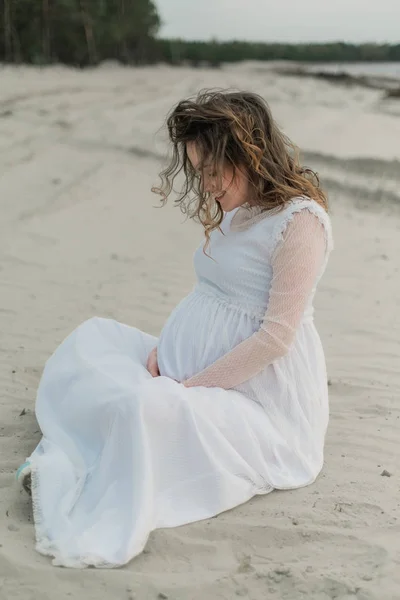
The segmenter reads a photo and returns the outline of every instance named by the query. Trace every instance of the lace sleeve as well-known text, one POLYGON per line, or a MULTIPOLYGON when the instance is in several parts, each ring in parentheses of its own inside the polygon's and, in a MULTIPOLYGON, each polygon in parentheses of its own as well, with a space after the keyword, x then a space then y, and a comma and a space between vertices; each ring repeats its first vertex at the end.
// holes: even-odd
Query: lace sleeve
POLYGON ((236 387, 260 373, 267 366, 285 355, 289 350, 301 321, 308 301, 313 292, 325 261, 327 249, 325 229, 320 219, 307 209, 294 214, 274 252, 272 260, 273 276, 269 293, 269 298, 267 310, 259 330, 203 371, 184 382, 184 386, 191 387, 195 386, 218 387, 228 389, 236 387))

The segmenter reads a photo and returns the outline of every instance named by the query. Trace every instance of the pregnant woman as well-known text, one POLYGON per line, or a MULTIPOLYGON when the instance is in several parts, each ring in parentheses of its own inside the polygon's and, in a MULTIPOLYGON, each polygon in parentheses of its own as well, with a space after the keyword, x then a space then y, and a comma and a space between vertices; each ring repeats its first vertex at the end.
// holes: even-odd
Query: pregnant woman
POLYGON ((159 339, 113 320, 92 318, 72 332, 47 362, 37 394, 36 413, 43 436, 37 448, 17 473, 17 480, 32 493, 38 551, 53 557, 53 564, 76 568, 121 566, 143 551, 151 530, 204 520, 275 489, 293 489, 313 483, 323 466, 324 440, 328 422, 328 395, 324 353, 313 320, 313 297, 319 280, 324 271, 332 244, 331 228, 324 195, 313 172, 300 166, 294 147, 276 125, 264 100, 251 92, 208 92, 179 103, 168 117, 168 128, 173 154, 170 166, 162 173, 158 192, 166 202, 177 176, 184 176, 182 190, 176 201, 185 213, 197 218, 204 228, 205 238, 193 257, 197 280, 194 290, 177 306, 165 324, 159 339))

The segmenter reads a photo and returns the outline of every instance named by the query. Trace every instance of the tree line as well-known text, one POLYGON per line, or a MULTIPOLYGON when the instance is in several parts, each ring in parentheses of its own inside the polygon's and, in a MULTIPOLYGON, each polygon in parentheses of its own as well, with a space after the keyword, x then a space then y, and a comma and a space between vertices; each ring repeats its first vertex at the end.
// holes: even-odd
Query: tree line
POLYGON ((107 59, 115 59, 131 63, 147 62, 151 54, 151 48, 160 24, 160 18, 152 0, 0 0, 0 60, 7 62, 42 64, 57 62, 80 66, 93 65, 107 59))
POLYGON ((182 64, 218 66, 223 63, 236 62, 246 60, 284 60, 308 62, 400 61, 400 45, 378 44, 366 44, 358 45, 343 43, 303 44, 262 43, 233 41, 229 42, 170 40, 157 38, 161 21, 153 0, 0 0, 0 62, 46 64, 57 62, 78 66, 95 65, 102 61, 112 59, 131 64, 145 64, 161 62, 177 65, 182 64))
POLYGON ((202 42, 175 40, 158 40, 157 45, 159 59, 174 64, 188 62, 195 65, 205 63, 217 66, 223 63, 229 63, 243 61, 258 61, 281 60, 308 62, 387 62, 400 61, 400 43, 396 45, 363 44, 358 45, 339 42, 335 43, 305 44, 262 43, 236 41, 228 42, 220 42, 216 41, 202 42))

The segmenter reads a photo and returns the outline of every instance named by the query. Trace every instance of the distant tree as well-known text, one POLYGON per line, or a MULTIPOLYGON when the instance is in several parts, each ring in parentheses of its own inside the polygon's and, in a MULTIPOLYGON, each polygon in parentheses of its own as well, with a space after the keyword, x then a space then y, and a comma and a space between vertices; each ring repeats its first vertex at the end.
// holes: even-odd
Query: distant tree
POLYGON ((42 0, 42 15, 43 19, 42 38, 42 43, 43 55, 45 62, 50 62, 51 58, 51 35, 50 12, 50 0, 42 0))
MULTIPOLYGON (((79 0, 79 4, 81 17, 84 30, 87 48, 88 59, 90 64, 96 64, 98 61, 96 42, 94 32, 94 28, 93 19, 92 15, 88 6, 87 0, 79 0)), ((92 8, 94 5, 92 2, 92 8)))
POLYGON ((11 0, 3 0, 3 20, 4 42, 4 52, 5 60, 12 60, 13 56, 12 39, 12 28, 11 5, 11 0))

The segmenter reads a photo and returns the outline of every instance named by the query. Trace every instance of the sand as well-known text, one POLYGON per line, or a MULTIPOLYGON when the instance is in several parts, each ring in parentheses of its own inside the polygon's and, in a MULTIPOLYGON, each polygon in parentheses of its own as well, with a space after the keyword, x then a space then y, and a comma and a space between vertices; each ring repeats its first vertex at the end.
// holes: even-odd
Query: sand
POLYGON ((280 76, 259 65, 249 64, 215 71, 166 68, 128 69, 109 64, 92 71, 76 71, 64 68, 0 68, 0 598, 24 600, 121 599, 220 600, 224 599, 393 600, 400 598, 399 434, 400 430, 400 162, 400 102, 384 102, 379 91, 335 86, 327 82, 280 76), (14 485, 14 471, 35 446, 40 436, 34 413, 35 392, 45 360, 71 329, 92 315, 108 316, 157 334, 173 306, 193 287, 192 254, 203 232, 171 205, 159 210, 152 191, 165 149, 164 135, 158 131, 166 112, 175 100, 209 86, 232 86, 256 90, 267 98, 281 126, 304 150, 305 162, 318 170, 329 188, 336 247, 316 300, 316 319, 326 351, 331 391, 331 420, 326 447, 326 467, 316 483, 308 488, 261 497, 211 520, 176 529, 153 532, 144 554, 117 571, 58 569, 35 551, 30 499, 14 485))

